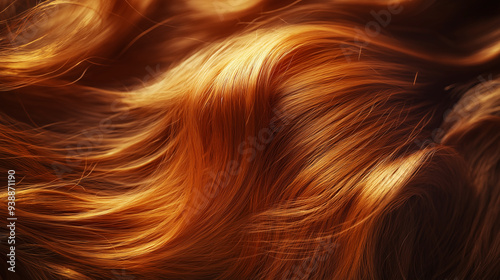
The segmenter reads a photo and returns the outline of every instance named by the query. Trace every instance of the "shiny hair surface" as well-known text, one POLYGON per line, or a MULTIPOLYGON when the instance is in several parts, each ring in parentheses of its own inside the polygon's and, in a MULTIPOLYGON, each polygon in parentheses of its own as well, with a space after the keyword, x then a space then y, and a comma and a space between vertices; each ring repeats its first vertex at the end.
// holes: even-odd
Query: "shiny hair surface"
POLYGON ((3 179, 1 217, 15 216, 15 245, 6 242, 13 229, 1 226, 1 271, 2 279, 412 279, 500 279, 500 5, 484 1, 306 0, 302 1, 238 0, 76 0, 28 1, 0 1, 0 173, 3 179), (15 272, 8 271, 11 246, 15 246, 15 272), (15 194, 7 191, 7 176, 15 183, 15 194))

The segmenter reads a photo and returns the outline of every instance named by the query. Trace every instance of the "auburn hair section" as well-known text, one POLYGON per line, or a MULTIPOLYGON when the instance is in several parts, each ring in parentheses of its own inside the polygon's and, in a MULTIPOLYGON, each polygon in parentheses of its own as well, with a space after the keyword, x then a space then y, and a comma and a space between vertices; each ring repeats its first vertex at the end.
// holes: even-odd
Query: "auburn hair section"
POLYGON ((500 4, 493 1, 285 0, 194 0, 172 1, 148 0, 0 0, 0 131, 1 217, 0 274, 3 279, 271 279, 437 279, 441 280, 500 279, 500 4))

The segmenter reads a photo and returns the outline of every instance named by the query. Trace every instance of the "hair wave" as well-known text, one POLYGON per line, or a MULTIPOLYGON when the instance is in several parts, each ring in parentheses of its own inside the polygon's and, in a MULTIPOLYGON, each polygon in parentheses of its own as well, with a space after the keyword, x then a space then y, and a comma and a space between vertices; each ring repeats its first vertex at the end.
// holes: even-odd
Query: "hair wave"
MULTIPOLYGON (((484 1, 264 1, 55 0, 51 1, 0 1, 2 29, 0 47, 0 141, 1 173, 16 171, 17 258, 16 275, 20 279, 122 279, 116 276, 144 279, 499 279, 500 239, 500 91, 499 84, 500 22, 498 6, 484 1)), ((7 274, 7 262, 2 262, 2 278, 7 274)), ((2 190, 0 197, 6 206, 7 192, 2 190)), ((9 245, 2 242, 0 251, 7 252, 9 245)), ((0 207, 0 214, 7 216, 7 207, 0 207)), ((2 226, 2 239, 10 233, 2 226)))

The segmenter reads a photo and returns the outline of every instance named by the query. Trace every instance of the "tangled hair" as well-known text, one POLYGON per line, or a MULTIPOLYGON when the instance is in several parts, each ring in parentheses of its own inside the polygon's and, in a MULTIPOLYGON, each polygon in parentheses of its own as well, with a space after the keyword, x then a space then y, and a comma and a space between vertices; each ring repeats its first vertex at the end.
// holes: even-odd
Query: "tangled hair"
MULTIPOLYGON (((484 1, 305 0, 301 1, 239 0, 102 0, 4 1, 0 1, 2 29, 0 35, 0 172, 6 186, 9 173, 15 180, 15 272, 8 271, 11 246, 6 241, 13 229, 1 228, 1 274, 3 279, 455 279, 500 279, 500 5, 484 1)), ((0 192, 2 218, 9 215, 7 186, 0 192)))

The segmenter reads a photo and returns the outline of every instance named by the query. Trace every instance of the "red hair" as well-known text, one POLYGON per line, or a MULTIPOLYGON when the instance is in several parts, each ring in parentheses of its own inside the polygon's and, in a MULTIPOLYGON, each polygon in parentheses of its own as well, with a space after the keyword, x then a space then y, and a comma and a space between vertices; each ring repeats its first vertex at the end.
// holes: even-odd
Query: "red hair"
MULTIPOLYGON (((63 1, 55 0, 25 7, 17 2, 5 6, 1 17, 5 24, 0 51, 1 111, 1 175, 15 170, 16 240, 16 273, 8 272, 9 262, 3 261, 1 275, 23 279, 456 279, 497 279, 500 253, 499 218, 500 107, 498 14, 479 20, 471 9, 470 20, 460 25, 469 1, 449 11, 446 0, 427 5, 421 1, 209 1, 63 1)), ((6 206, 10 195, 4 190, 0 195, 6 206)), ((1 242, 1 252, 9 252, 11 245, 1 242)), ((2 238, 7 238, 10 229, 2 227, 2 238)), ((6 217, 7 206, 0 209, 6 217)))

